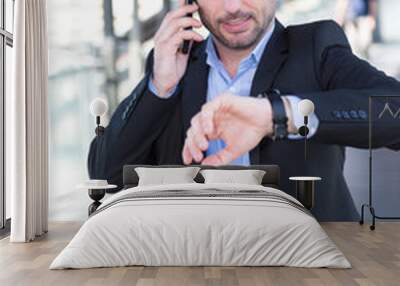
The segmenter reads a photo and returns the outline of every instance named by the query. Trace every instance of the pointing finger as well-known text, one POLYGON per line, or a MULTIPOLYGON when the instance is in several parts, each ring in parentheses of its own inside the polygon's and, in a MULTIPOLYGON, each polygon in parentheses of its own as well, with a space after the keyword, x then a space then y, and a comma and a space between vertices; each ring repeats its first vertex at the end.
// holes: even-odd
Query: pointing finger
POLYGON ((206 151, 208 147, 208 142, 203 130, 201 122, 201 113, 198 113, 191 121, 191 127, 193 138, 193 139, 196 144, 202 151, 206 151))
POLYGON ((192 158, 197 162, 201 162, 203 158, 203 154, 202 151, 197 145, 194 140, 193 132, 191 128, 190 130, 189 128, 186 140, 187 146, 192 158))
POLYGON ((188 165, 192 163, 193 159, 188 149, 187 144, 185 141, 184 147, 182 153, 182 158, 185 165, 188 165))
POLYGON ((225 148, 217 153, 207 157, 202 161, 202 165, 210 165, 215 166, 222 165, 226 165, 233 161, 234 160, 232 155, 230 151, 229 150, 225 148))

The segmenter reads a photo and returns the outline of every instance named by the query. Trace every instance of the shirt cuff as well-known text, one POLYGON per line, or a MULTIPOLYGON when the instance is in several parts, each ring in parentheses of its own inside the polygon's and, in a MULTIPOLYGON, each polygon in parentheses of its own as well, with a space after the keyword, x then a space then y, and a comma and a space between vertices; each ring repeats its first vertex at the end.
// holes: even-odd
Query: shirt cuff
POLYGON ((172 89, 173 90, 169 92, 164 96, 163 97, 159 96, 157 89, 154 84, 151 76, 149 80, 148 87, 151 92, 155 95, 160 98, 167 99, 174 95, 177 89, 177 86, 172 89))
MULTIPOLYGON (((302 99, 296 96, 286 96, 286 98, 289 102, 291 106, 292 112, 293 122, 296 128, 298 129, 302 126, 304 125, 304 118, 302 114, 298 111, 298 105, 301 101, 302 99)), ((309 133, 307 137, 308 138, 309 138, 313 137, 316 133, 318 129, 319 125, 319 120, 315 113, 314 113, 309 116, 308 123, 309 133)), ((304 137, 298 134, 289 134, 287 139, 294 140, 304 139, 304 137)))

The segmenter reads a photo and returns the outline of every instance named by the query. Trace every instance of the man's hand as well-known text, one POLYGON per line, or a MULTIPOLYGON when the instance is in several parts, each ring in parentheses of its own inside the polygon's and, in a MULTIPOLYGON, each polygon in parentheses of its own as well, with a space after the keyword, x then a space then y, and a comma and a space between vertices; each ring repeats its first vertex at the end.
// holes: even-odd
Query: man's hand
POLYGON ((227 164, 240 156, 256 147, 265 136, 271 136, 273 133, 273 121, 271 104, 268 99, 263 99, 235 96, 237 95, 224 94, 203 106, 201 111, 191 120, 191 126, 188 130, 182 154, 184 163, 189 164, 195 161, 207 165, 220 165, 227 164), (218 153, 210 156, 204 159, 203 152, 207 150, 209 145, 210 140, 222 139, 226 143, 226 148, 218 153))
POLYGON ((191 30, 185 30, 185 28, 193 27, 198 28, 202 26, 201 22, 191 17, 185 16, 189 13, 193 13, 197 11, 199 7, 195 4, 191 5, 185 5, 185 0, 180 0, 180 8, 167 14, 155 36, 154 60, 153 77, 153 83, 157 89, 159 97, 163 97, 177 85, 185 73, 189 56, 181 53, 179 49, 184 40, 187 40, 200 42, 204 39, 201 35, 191 30))

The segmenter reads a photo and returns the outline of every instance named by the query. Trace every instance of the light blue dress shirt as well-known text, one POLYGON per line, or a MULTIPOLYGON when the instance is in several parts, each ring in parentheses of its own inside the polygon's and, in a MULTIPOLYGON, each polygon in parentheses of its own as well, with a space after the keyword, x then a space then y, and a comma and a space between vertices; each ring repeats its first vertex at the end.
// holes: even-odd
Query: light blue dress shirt
MULTIPOLYGON (((227 71, 222 63, 219 59, 214 45, 212 35, 207 40, 207 45, 206 49, 207 55, 207 63, 210 67, 208 81, 207 102, 211 101, 220 95, 227 92, 240 96, 250 96, 252 82, 264 51, 274 31, 275 23, 270 28, 250 55, 241 61, 236 75, 232 78, 227 71)), ((298 128, 304 124, 304 118, 298 111, 297 106, 301 99, 295 96, 285 96, 289 101, 292 108, 294 125, 298 128)), ((208 156, 218 152, 226 146, 222 139, 209 142, 209 147, 206 153, 208 156)), ((319 123, 318 117, 314 113, 309 119, 309 125, 310 133, 307 137, 312 137, 317 131, 319 123)), ((248 152, 230 163, 233 165, 250 165, 250 157, 248 152)), ((149 89, 157 96, 157 91, 151 79, 149 82, 149 89)), ((294 140, 304 138, 298 135, 289 135, 289 139, 294 140)), ((165 97, 173 96, 175 89, 165 97)))

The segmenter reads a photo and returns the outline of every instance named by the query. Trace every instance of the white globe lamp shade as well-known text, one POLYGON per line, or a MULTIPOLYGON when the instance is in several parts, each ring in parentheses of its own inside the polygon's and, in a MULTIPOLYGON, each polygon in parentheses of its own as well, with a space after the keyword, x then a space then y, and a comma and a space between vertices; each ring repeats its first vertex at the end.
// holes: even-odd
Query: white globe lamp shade
POLYGON ((301 101, 300 102, 298 105, 298 110, 304 117, 307 116, 312 115, 310 114, 314 113, 315 108, 314 103, 310 100, 306 99, 301 101))
POLYGON ((93 100, 90 105, 90 113, 95 117, 99 116, 103 116, 108 110, 108 105, 106 101, 106 100, 103 99, 98 97, 93 100))

